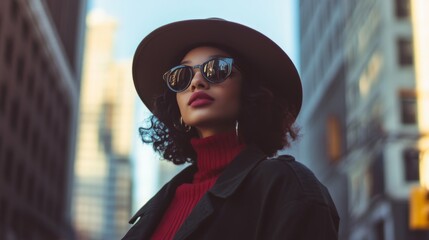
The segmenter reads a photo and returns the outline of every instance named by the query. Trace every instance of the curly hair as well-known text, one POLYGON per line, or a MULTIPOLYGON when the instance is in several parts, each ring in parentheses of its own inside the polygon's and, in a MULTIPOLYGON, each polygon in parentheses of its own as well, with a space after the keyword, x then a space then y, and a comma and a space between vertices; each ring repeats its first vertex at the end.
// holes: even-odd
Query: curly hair
MULTIPOLYGON (((240 71, 246 84, 242 84, 241 105, 239 116, 239 132, 240 140, 248 145, 252 144, 258 146, 263 152, 269 156, 273 156, 276 152, 290 145, 290 142, 297 138, 299 129, 294 124, 295 118, 293 114, 293 108, 281 94, 276 94, 270 89, 276 89, 272 86, 266 86, 264 81, 258 81, 259 75, 248 64, 240 65, 239 63, 240 71)), ((175 164, 182 164, 188 162, 193 163, 196 159, 196 154, 191 146, 190 139, 199 136, 194 128, 187 132, 185 130, 180 122, 180 113, 176 98, 176 93, 165 88, 164 93, 156 98, 154 103, 153 114, 148 118, 149 125, 146 127, 140 127, 139 132, 143 142, 153 144, 153 149, 157 152, 165 159, 171 161, 175 164)))

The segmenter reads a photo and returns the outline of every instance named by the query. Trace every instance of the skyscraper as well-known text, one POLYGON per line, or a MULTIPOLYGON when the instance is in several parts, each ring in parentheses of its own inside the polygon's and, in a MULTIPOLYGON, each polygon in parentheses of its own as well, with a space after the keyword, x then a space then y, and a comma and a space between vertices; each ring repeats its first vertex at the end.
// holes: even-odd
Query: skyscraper
POLYGON ((73 205, 73 220, 79 239, 120 239, 129 227, 128 223, 131 213, 131 171, 130 156, 131 142, 136 131, 133 131, 136 96, 131 78, 131 61, 118 62, 114 57, 114 38, 117 26, 116 20, 100 11, 94 10, 87 16, 87 30, 82 82, 75 167, 75 179, 73 205))
POLYGON ((83 18, 86 7, 86 1, 82 0, 73 1, 39 0, 26 1, 22 0, 1 0, 0 5, 0 239, 74 239, 70 217, 70 201, 71 191, 70 184, 74 154, 75 128, 78 104, 83 36, 84 31, 83 18))

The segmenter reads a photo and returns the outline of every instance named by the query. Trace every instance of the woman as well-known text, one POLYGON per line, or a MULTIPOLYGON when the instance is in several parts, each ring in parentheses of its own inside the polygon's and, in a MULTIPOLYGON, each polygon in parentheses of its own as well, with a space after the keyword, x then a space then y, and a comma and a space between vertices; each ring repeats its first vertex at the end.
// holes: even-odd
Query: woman
POLYGON ((242 25, 220 19, 205 19, 175 22, 158 28, 142 40, 136 52, 133 63, 133 77, 137 92, 147 107, 152 111, 151 127, 139 129, 144 142, 151 143, 164 158, 178 164, 189 162, 191 165, 178 174, 168 183, 144 206, 140 209, 130 221, 134 225, 123 239, 322 239, 331 240, 337 238, 339 218, 328 191, 307 168, 295 161, 293 157, 286 155, 273 157, 277 151, 287 146, 298 135, 293 125, 301 106, 302 94, 300 78, 292 62, 281 48, 261 33, 242 25))

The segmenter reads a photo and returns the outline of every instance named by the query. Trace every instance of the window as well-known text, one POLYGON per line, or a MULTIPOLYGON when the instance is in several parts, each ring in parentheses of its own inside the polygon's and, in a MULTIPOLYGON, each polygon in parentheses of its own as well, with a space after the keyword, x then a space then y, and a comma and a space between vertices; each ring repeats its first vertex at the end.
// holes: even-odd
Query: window
POLYGON ((2 27, 3 20, 3 16, 5 15, 1 14, 0 15, 0 35, 2 36, 3 35, 2 33, 3 25, 2 27))
POLYGON ((385 185, 384 162, 383 155, 381 152, 375 155, 374 155, 370 165, 368 169, 368 174, 370 177, 370 196, 371 198, 375 198, 375 197, 383 194, 385 189, 385 185))
POLYGON ((377 237, 375 238, 378 240, 383 240, 387 239, 385 237, 385 224, 383 220, 379 220, 375 225, 375 232, 377 237))
POLYGON ((13 56, 13 52, 14 46, 13 41, 11 37, 9 37, 6 39, 4 55, 4 60, 8 65, 9 67, 12 62, 13 56))
POLYGON ((11 149, 7 149, 6 151, 4 167, 2 170, 3 170, 2 174, 3 178, 6 182, 10 182, 12 179, 14 167, 14 161, 15 163, 14 155, 13 151, 11 149))
POLYGON ((28 23, 26 19, 23 19, 21 27, 22 35, 23 39, 26 40, 28 39, 29 31, 29 27, 28 23))
POLYGON ((18 12, 19 8, 17 0, 13 0, 11 1, 10 10, 12 19, 15 20, 17 19, 18 12))
POLYGON ((400 96, 401 119, 402 124, 416 124, 417 120, 417 106, 416 95, 414 91, 401 91, 400 96))
POLYGON ((15 186, 13 189, 19 193, 17 194, 21 194, 23 190, 24 184, 24 178, 26 178, 26 174, 25 171, 24 166, 21 161, 17 161, 16 167, 15 180, 15 186))
POLYGON ((11 127, 13 130, 17 130, 18 125, 19 113, 19 103, 17 99, 14 99, 11 104, 10 122, 11 127))
POLYGON ((23 55, 22 57, 21 55, 18 59, 16 69, 16 76, 19 83, 21 83, 23 80, 25 68, 25 63, 23 55))
POLYGON ((327 126, 326 124, 327 130, 327 145, 328 155, 331 161, 335 162, 339 160, 341 156, 342 148, 341 141, 342 143, 341 134, 341 126, 338 117, 334 116, 330 116, 327 120, 327 126))
POLYGON ((419 165, 420 153, 418 149, 412 148, 407 148, 403 150, 403 157, 404 171, 405 180, 408 181, 418 181, 419 179, 419 165))
POLYGON ((29 142, 29 130, 30 120, 28 116, 29 115, 24 115, 23 119, 22 117, 22 122, 21 137, 25 145, 27 145, 29 142))
POLYGON ((28 97, 31 98, 33 97, 34 93, 35 90, 33 89, 35 88, 34 83, 35 80, 33 75, 35 74, 33 73, 31 73, 27 75, 27 89, 26 89, 28 97))
POLYGON ((7 96, 8 90, 7 92, 7 87, 6 83, 2 83, 0 86, 0 113, 3 113, 0 116, 4 116, 5 110, 7 103, 6 105, 7 96))
POLYGON ((395 1, 396 5, 395 7, 396 13, 396 17, 401 18, 406 18, 410 16, 410 1, 408 0, 397 0, 395 1))
POLYGON ((408 66, 413 64, 413 48, 411 39, 400 38, 397 40, 398 58, 398 62, 400 66, 408 66))
POLYGON ((32 43, 32 54, 35 59, 39 58, 38 57, 39 52, 39 48, 40 48, 38 43, 37 40, 33 40, 32 43))
POLYGON ((34 177, 34 176, 29 174, 29 176, 27 180, 27 191, 26 198, 27 198, 29 203, 32 205, 34 204, 35 192, 36 185, 36 181, 34 177))
MULTIPOLYGON (((6 222, 7 212, 8 208, 7 210, 6 200, 4 198, 0 198, 0 212, 3 214, 0 214, 0 225, 3 226, 4 226, 6 222)), ((1 226, 0 228, 1 230, 1 226)))

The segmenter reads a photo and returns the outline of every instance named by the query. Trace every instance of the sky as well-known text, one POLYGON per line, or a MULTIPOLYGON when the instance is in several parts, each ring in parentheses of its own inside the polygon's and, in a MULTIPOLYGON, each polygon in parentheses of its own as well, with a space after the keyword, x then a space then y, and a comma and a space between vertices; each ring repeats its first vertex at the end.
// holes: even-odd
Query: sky
MULTIPOLYGON (((118 60, 131 59, 140 41, 153 30, 163 25, 176 21, 190 19, 201 19, 215 17, 244 24, 261 32, 278 44, 289 56, 299 69, 298 57, 299 53, 298 43, 297 6, 296 0, 219 0, 213 1, 193 0, 88 0, 88 11, 96 10, 101 11, 114 18, 119 22, 115 42, 115 56, 118 60)), ((132 154, 135 180, 133 206, 133 212, 151 197, 157 190, 153 183, 160 165, 154 161, 159 161, 152 151, 150 146, 141 144, 137 136, 135 140, 136 146, 132 154)), ((137 116, 136 123, 141 123, 144 117, 137 116)), ((139 106, 138 112, 149 113, 139 106)))
POLYGON ((137 46, 141 39, 155 29, 165 24, 181 20, 216 17, 244 24, 261 32, 269 37, 285 50, 296 65, 298 65, 298 26, 296 26, 297 10, 297 5, 296 0, 218 0, 214 1, 194 0, 89 0, 89 10, 94 9, 102 9, 108 14, 118 19, 119 25, 117 34, 115 54, 119 59, 128 58, 132 57, 137 46))

